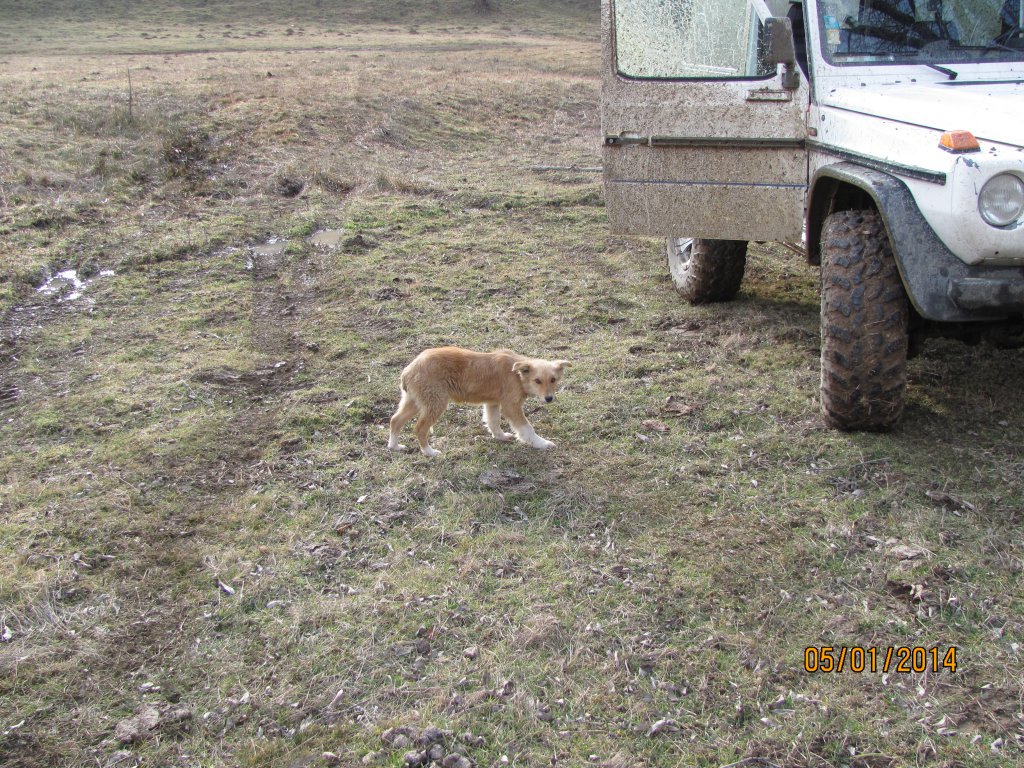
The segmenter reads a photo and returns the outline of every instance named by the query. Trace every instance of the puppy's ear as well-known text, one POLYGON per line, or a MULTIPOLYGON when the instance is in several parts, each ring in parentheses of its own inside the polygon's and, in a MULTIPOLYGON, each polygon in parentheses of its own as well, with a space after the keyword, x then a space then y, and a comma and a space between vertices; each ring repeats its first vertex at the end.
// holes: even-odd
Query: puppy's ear
POLYGON ((515 373, 522 375, 529 374, 531 367, 530 363, 525 361, 518 361, 513 364, 512 369, 515 373))
POLYGON ((561 373, 562 369, 566 367, 571 367, 572 363, 570 361, 562 360, 551 361, 553 366, 557 372, 561 373))

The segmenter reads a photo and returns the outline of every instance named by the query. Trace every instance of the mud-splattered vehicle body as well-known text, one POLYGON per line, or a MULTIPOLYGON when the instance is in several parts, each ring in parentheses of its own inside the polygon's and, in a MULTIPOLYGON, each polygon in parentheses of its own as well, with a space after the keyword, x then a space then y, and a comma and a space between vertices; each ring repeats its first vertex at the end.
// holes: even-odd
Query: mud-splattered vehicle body
POLYGON ((810 262, 821 265, 821 403, 826 422, 844 429, 888 429, 903 411, 907 354, 924 335, 939 333, 1012 345, 1020 342, 1024 305, 1024 6, 1019 0, 631 0, 603 0, 604 71, 602 120, 606 198, 612 227, 618 231, 667 237, 669 266, 680 293, 693 302, 730 300, 740 288, 748 240, 802 243, 810 262))

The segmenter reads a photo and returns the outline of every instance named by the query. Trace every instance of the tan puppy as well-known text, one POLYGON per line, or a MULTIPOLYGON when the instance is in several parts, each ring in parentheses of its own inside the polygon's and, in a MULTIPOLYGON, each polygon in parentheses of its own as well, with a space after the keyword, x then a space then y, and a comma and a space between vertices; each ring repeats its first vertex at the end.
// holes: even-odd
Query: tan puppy
POLYGON ((483 405, 483 421, 494 438, 501 441, 511 440, 513 436, 502 431, 500 423, 502 414, 506 417, 519 440, 533 448, 544 449, 554 447, 552 443, 538 436, 523 412, 522 405, 528 395, 536 395, 548 402, 552 401, 567 361, 528 358, 507 350, 480 353, 456 347, 442 347, 424 350, 401 373, 401 401, 390 423, 389 450, 407 450, 398 441, 399 433, 412 418, 417 417, 416 432, 421 452, 430 458, 440 454, 428 444, 431 427, 445 411, 450 401, 483 405))

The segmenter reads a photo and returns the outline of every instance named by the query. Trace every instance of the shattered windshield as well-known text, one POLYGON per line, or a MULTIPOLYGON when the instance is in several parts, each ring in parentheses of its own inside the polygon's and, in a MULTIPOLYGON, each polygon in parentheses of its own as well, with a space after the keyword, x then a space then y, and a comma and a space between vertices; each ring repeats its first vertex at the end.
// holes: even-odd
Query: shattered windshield
POLYGON ((818 0, 821 38, 826 59, 832 64, 895 63, 957 63, 1003 61, 1024 61, 1024 0, 818 0))

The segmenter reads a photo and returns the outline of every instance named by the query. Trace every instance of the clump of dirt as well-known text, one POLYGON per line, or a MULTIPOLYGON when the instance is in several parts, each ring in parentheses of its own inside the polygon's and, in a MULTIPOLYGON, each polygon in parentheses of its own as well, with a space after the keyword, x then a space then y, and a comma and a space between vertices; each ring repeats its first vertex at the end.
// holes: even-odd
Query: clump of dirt
POLYGON ((301 179, 290 176, 277 176, 272 180, 271 187, 272 192, 280 197, 289 198, 294 198, 301 194, 305 187, 305 183, 301 179))
POLYGON ((168 179, 181 177, 194 180, 203 177, 209 172, 210 162, 210 137, 206 131, 195 126, 182 126, 169 131, 162 142, 162 157, 166 167, 168 179))

